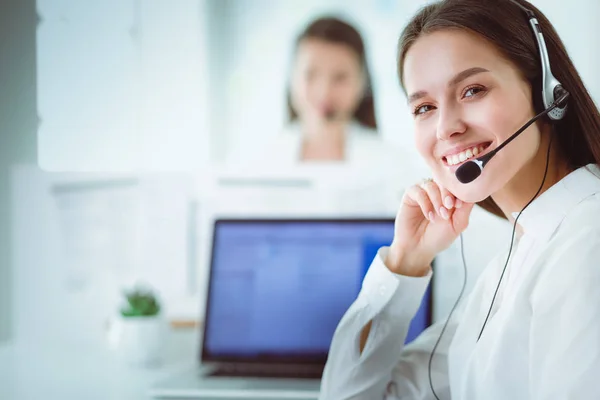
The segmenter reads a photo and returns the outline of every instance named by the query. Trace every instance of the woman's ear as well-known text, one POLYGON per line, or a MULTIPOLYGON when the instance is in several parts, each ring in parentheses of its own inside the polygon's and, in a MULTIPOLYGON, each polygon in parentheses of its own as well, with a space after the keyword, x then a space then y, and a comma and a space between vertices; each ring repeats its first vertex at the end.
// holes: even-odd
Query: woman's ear
POLYGON ((370 80, 367 72, 363 67, 363 72, 361 75, 361 92, 362 94, 361 99, 363 99, 371 95, 371 88, 369 84, 370 80))
POLYGON ((369 80, 366 71, 363 70, 363 73, 361 74, 359 90, 356 103, 355 108, 359 108, 361 104, 365 101, 365 99, 372 96, 372 92, 371 88, 369 84, 369 80))

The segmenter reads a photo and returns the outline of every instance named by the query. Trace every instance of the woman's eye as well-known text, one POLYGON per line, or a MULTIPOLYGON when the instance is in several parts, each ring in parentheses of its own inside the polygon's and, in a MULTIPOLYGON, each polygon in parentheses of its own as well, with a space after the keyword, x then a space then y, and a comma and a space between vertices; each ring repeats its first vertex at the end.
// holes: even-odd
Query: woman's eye
POLYGON ((413 113, 414 115, 418 115, 423 114, 429 111, 434 108, 430 105, 423 105, 421 106, 416 107, 413 113))
POLYGON ((483 91, 483 88, 479 87, 473 87, 466 90, 463 97, 470 97, 474 96, 483 91))

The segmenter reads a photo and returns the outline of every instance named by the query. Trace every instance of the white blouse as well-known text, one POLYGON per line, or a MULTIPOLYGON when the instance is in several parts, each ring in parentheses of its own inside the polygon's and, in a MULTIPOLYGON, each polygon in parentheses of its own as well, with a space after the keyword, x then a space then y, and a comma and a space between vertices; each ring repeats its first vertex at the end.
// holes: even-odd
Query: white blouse
MULTIPOLYGON (((467 400, 541 400, 600 399, 600 168, 594 163, 573 172, 545 192, 524 211, 518 221, 524 232, 513 248, 511 258, 485 329, 479 341, 477 339, 487 313, 508 253, 509 236, 503 253, 494 259, 481 275, 469 296, 454 314, 435 353, 432 365, 432 379, 435 390, 440 399, 467 400)), ((372 263, 359 295, 340 322, 333 339, 322 382, 320 399, 407 399, 416 400, 435 399, 429 385, 428 366, 430 354, 445 321, 434 324, 406 347, 404 342, 411 320, 418 308, 432 275, 416 278, 394 274, 384 264, 386 248, 382 248, 372 263), (360 330, 372 319, 372 326, 364 351, 359 353, 360 330)))

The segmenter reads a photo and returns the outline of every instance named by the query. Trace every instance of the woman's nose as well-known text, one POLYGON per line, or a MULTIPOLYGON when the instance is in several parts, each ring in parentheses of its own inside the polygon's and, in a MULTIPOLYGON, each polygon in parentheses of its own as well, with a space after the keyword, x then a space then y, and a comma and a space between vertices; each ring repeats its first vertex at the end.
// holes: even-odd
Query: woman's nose
POLYGON ((439 112, 439 116, 437 130, 437 136, 439 140, 448 140, 453 137, 461 134, 466 131, 466 125, 459 113, 453 110, 447 110, 445 111, 439 112))
POLYGON ((321 103, 329 101, 332 96, 333 88, 330 82, 326 81, 327 80, 323 80, 317 84, 313 89, 313 98, 317 103, 321 103))

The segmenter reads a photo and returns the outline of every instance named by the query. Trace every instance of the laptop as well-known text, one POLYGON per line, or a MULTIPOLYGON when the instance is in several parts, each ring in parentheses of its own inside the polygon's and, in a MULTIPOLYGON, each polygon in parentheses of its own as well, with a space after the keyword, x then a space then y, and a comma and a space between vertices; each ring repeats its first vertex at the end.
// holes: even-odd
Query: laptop
MULTIPOLYGON (((160 398, 265 399, 318 399, 321 378, 334 332, 341 318, 358 295, 365 275, 379 248, 392 242, 394 230, 394 219, 382 218, 244 219, 216 219, 214 227, 204 324, 197 369, 175 376, 153 387, 149 395, 160 398)), ((432 323, 432 295, 430 286, 412 323, 406 341, 410 342, 432 323)))

